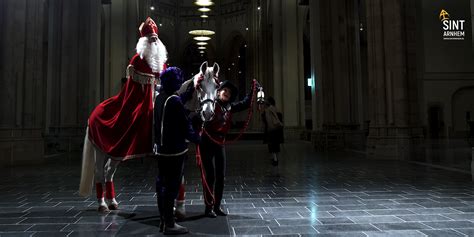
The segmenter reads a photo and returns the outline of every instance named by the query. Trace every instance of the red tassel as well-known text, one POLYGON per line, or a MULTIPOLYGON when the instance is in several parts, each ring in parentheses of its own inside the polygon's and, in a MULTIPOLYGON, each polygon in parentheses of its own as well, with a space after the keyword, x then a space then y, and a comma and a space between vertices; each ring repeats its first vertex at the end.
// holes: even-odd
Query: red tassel
POLYGON ((103 188, 101 183, 96 183, 96 191, 97 199, 102 199, 104 197, 104 193, 103 188))
POLYGON ((111 199, 115 198, 115 194, 114 185, 112 181, 107 181, 106 184, 106 197, 107 199, 111 199))

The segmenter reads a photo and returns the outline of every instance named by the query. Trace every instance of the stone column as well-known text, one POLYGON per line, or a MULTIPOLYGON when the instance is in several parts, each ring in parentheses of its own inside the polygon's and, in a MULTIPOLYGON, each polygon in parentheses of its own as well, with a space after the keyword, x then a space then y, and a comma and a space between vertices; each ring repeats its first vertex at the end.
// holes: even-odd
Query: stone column
POLYGON ((313 94, 314 128, 313 140, 317 148, 326 149, 330 146, 339 149, 346 148, 365 150, 365 145, 361 142, 365 139, 361 127, 363 110, 361 100, 362 94, 361 67, 358 18, 358 11, 356 3, 351 1, 334 0, 336 1, 310 1, 311 41, 312 74, 316 84, 313 94))
POLYGON ((272 30, 271 28, 272 36, 272 53, 273 75, 272 79, 273 85, 272 90, 269 90, 266 96, 272 95, 275 99, 281 109, 282 103, 281 105, 283 95, 282 90, 283 85, 282 84, 283 79, 284 79, 282 71, 283 71, 283 61, 282 40, 282 27, 283 22, 282 17, 282 11, 281 0, 275 0, 271 2, 272 20, 272 30))
POLYGON ((106 95, 107 98, 114 95, 118 93, 121 87, 121 80, 125 75, 126 69, 130 55, 128 55, 129 48, 127 42, 127 18, 127 0, 113 0, 111 5, 110 26, 111 33, 110 42, 110 76, 108 84, 110 85, 108 93, 106 95))
POLYGON ((45 69, 45 52, 43 47, 44 37, 45 2, 37 0, 32 1, 20 0, 5 0, 0 3, 0 25, 2 36, 0 43, 0 99, 2 103, 0 107, 2 115, 0 115, 0 166, 42 162, 44 152, 43 148, 44 142, 42 135, 42 129, 44 110, 44 93, 43 88, 45 69))
POLYGON ((298 101, 300 101, 298 111, 299 109, 299 116, 298 120, 299 127, 304 128, 306 123, 305 118, 306 118, 305 99, 305 89, 306 79, 304 73, 304 43, 303 38, 304 30, 306 23, 306 18, 308 11, 308 7, 304 6, 297 6, 297 63, 298 61, 297 69, 297 73, 298 83, 297 87, 298 93, 298 101))
POLYGON ((302 121, 304 121, 304 106, 302 106, 304 99, 301 94, 304 78, 300 78, 299 65, 303 63, 298 55, 301 51, 303 42, 301 34, 298 34, 298 23, 303 24, 297 20, 299 17, 298 0, 291 0, 289 1, 271 1, 272 6, 273 54, 273 97, 275 98, 277 106, 282 110, 285 126, 286 137, 291 138, 299 138, 299 133, 303 126, 302 121))
MULTIPOLYGON (((246 19, 249 24, 247 25, 249 28, 246 41, 247 47, 247 55, 246 66, 247 70, 246 75, 246 88, 241 88, 241 90, 247 91, 251 84, 254 78, 264 85, 269 85, 264 82, 262 70, 264 66, 262 60, 263 56, 262 43, 262 29, 263 31, 262 17, 265 13, 265 9, 262 2, 253 0, 246 6, 250 6, 246 11, 246 19), (260 10, 257 9, 260 7, 260 10)), ((255 107, 254 105, 252 109, 253 115, 249 125, 249 130, 259 130, 263 126, 261 122, 260 115, 257 109, 256 98, 254 101, 255 107)))
POLYGON ((407 159, 422 134, 421 128, 417 126, 417 116, 411 108, 416 108, 416 72, 414 68, 410 68, 407 62, 416 62, 415 58, 416 47, 412 47, 414 38, 409 37, 414 30, 405 19, 414 15, 409 9, 410 5, 403 0, 395 1, 366 0, 367 18, 368 57, 369 97, 369 110, 370 120, 369 135, 367 143, 367 150, 370 156, 374 158, 407 159))
POLYGON ((46 92, 44 135, 46 140, 46 153, 68 152, 73 150, 80 151, 83 140, 88 116, 100 99, 101 53, 101 8, 100 1, 90 0, 85 1, 73 0, 69 1, 51 0, 48 7, 47 68, 45 88, 46 92))
POLYGON ((310 23, 310 35, 311 43, 310 41, 311 55, 311 78, 315 84, 312 88, 311 92, 312 96, 312 125, 313 131, 321 130, 323 126, 324 109, 323 102, 324 96, 324 91, 322 90, 324 74, 323 75, 322 64, 321 41, 321 13, 320 0, 314 1, 309 1, 310 23))
POLYGON ((110 17, 109 21, 110 33, 110 78, 108 78, 109 90, 105 97, 108 98, 118 93, 122 87, 121 79, 126 76, 126 68, 130 60, 136 52, 135 48, 139 38, 140 37, 138 27, 146 18, 150 12, 149 8, 145 8, 144 6, 150 6, 148 1, 132 0, 112 0, 112 3, 110 7, 110 17))
MULTIPOLYGON (((474 0, 470 0, 471 12, 471 33, 472 31, 474 36, 474 0)), ((472 43, 472 49, 474 52, 474 37, 471 37, 472 43)))

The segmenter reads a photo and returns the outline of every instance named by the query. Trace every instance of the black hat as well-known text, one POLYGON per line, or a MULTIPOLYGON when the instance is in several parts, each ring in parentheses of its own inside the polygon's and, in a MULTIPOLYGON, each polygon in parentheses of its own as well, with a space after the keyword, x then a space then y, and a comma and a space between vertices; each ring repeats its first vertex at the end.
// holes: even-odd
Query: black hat
POLYGON ((226 80, 226 81, 221 82, 219 87, 218 90, 220 90, 224 88, 228 88, 229 89, 231 94, 229 102, 233 102, 236 99, 238 92, 237 86, 236 88, 230 81, 226 80))

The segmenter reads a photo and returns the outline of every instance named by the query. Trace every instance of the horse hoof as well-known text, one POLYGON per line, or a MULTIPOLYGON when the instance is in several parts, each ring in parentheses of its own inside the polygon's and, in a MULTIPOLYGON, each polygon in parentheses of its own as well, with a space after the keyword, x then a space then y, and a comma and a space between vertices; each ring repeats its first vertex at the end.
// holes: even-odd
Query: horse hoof
POLYGON ((118 210, 118 205, 116 204, 110 204, 108 207, 109 210, 118 210))
POLYGON ((106 206, 99 206, 98 211, 98 212, 102 213, 106 213, 110 211, 109 210, 106 206))

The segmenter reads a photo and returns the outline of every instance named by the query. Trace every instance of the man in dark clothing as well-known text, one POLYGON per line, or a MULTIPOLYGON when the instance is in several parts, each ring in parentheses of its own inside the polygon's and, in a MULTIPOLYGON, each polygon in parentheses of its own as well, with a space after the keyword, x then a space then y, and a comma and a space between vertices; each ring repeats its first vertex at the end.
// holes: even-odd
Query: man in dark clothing
POLYGON ((223 81, 218 89, 218 97, 215 106, 213 119, 204 123, 204 132, 202 136, 202 141, 200 145, 201 151, 201 155, 206 177, 206 181, 209 186, 209 190, 204 190, 205 206, 206 204, 205 216, 214 218, 218 215, 223 216, 227 215, 221 207, 221 202, 223 194, 226 163, 225 149, 224 145, 225 137, 231 127, 233 113, 242 111, 249 108, 251 104, 252 94, 256 83, 254 79, 251 90, 242 101, 237 102, 233 102, 237 96, 238 92, 236 87, 228 81, 223 81))
POLYGON ((160 92, 156 98, 155 102, 154 117, 155 154, 157 155, 159 173, 157 177, 156 187, 158 206, 160 213, 160 231, 164 230, 164 234, 183 234, 188 232, 187 228, 176 224, 173 211, 174 201, 177 196, 184 167, 184 163, 188 149, 188 144, 187 140, 198 143, 200 139, 198 134, 193 130, 190 122, 185 112, 182 99, 192 93, 194 87, 191 85, 185 94, 180 97, 175 93, 179 89, 183 82, 182 73, 180 69, 175 67, 170 67, 164 71, 160 77, 161 83, 160 92))

